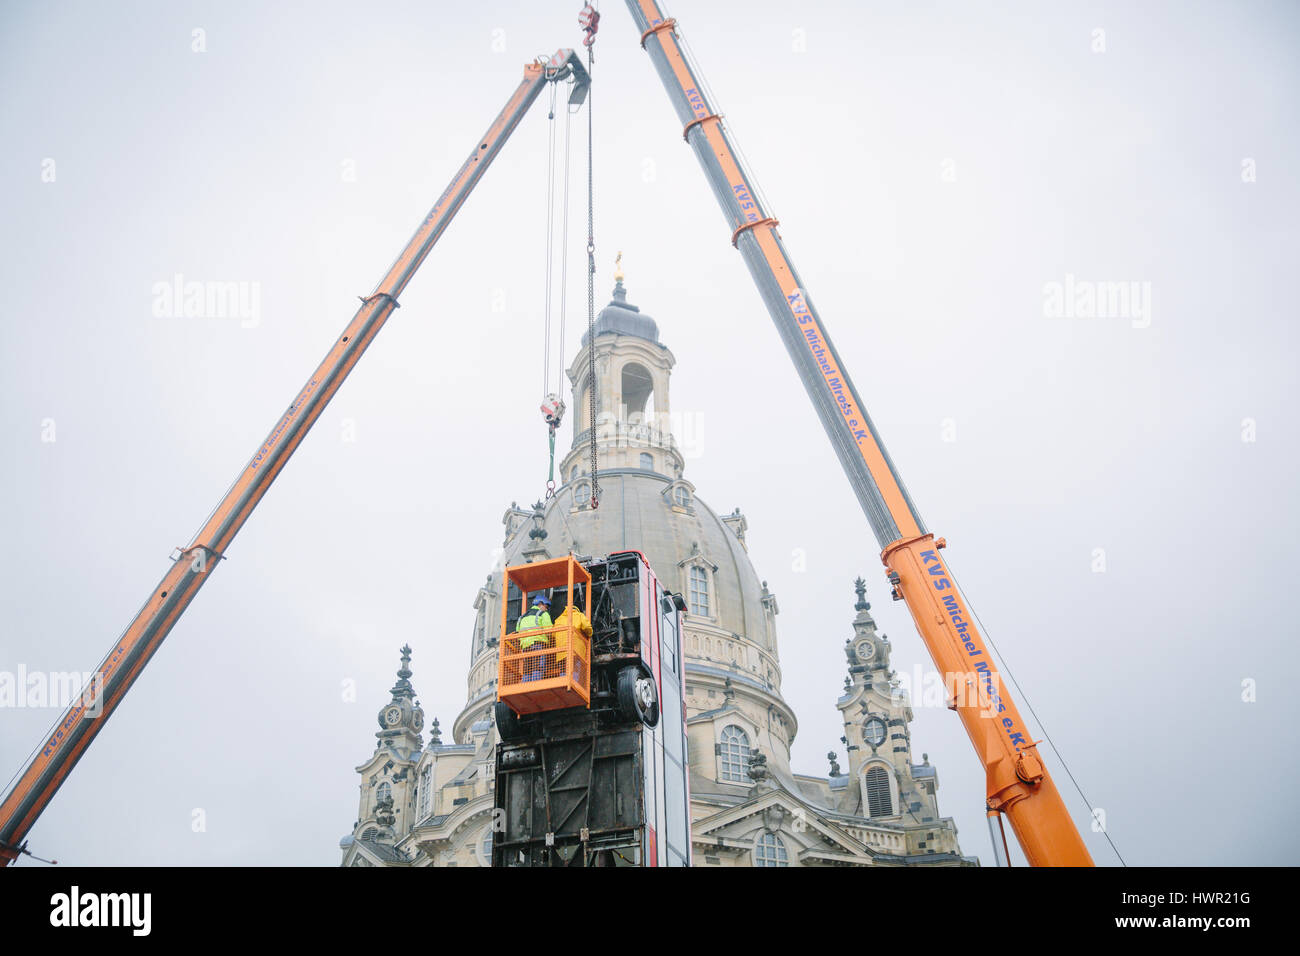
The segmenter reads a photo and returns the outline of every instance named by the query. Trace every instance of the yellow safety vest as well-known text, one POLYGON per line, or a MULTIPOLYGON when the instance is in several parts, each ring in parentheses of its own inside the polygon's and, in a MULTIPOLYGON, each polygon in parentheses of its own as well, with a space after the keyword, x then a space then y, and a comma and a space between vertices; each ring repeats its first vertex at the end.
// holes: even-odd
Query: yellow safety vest
MULTIPOLYGON (((551 627, 553 623, 548 611, 535 604, 529 610, 527 614, 519 618, 516 628, 516 632, 540 628, 546 628, 551 627)), ((521 650, 530 650, 535 644, 547 642, 548 635, 530 635, 520 638, 519 642, 521 650)))
POLYGON ((572 640, 572 631, 576 631, 588 638, 592 637, 593 630, 589 620, 581 610, 570 606, 565 609, 556 620, 556 624, 563 625, 569 628, 570 630, 558 635, 557 654, 557 660, 563 663, 566 659, 568 647, 572 640))

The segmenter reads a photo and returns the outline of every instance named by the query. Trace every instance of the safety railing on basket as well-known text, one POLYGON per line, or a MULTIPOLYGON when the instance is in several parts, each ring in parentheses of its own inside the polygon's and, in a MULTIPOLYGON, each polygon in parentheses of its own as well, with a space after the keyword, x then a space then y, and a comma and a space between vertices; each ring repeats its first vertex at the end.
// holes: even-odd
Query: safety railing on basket
POLYGON ((536 628, 510 634, 503 640, 500 651, 498 682, 502 691, 508 687, 559 678, 569 678, 585 691, 589 677, 590 641, 582 632, 565 624, 544 628, 536 628))

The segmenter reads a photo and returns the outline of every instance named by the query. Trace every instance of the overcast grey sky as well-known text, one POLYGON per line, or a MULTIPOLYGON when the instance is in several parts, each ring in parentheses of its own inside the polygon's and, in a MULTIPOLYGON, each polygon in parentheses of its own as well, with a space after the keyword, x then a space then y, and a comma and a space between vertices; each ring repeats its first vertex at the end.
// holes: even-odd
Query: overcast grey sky
MULTIPOLYGON (((915 500, 1028 698, 1130 864, 1292 864, 1300 844, 1291 798, 1297 786, 1296 627, 1289 612, 1296 533, 1296 298, 1300 14, 1294 3, 676 3, 670 5, 781 223, 782 235, 915 500), (1093 282, 1138 282, 1137 314, 1055 316, 1050 289, 1093 282)), ((412 3, 4 3, 0 8, 0 261, 5 339, 0 356, 0 496, 9 504, 0 555, 1 671, 90 671, 204 518, 432 204, 536 54, 580 43, 575 2, 412 3), (257 320, 156 316, 154 286, 174 278, 258 283, 257 320)), ((423 706, 447 728, 465 700, 474 594, 491 567, 504 508, 543 492, 546 462, 540 399, 547 113, 537 105, 402 298, 397 312, 30 836, 35 853, 74 864, 333 864, 356 815, 358 776, 405 641, 423 706)), ((875 542, 758 297, 622 3, 605 2, 595 70, 597 305, 608 300, 614 253, 623 249, 629 299, 654 316, 677 361, 671 405, 700 424, 686 475, 715 510, 746 512, 752 560, 778 597, 784 692, 800 719, 794 768, 822 775, 843 731, 835 708, 859 573, 902 673, 931 665, 902 605, 890 602, 875 542)), ((917 703, 912 746, 939 767, 941 811, 956 818, 963 850, 990 863, 982 771, 954 714, 917 703)), ((35 707, 0 707, 0 780, 9 778, 57 714, 35 707)), ((1050 749, 1045 754, 1099 864, 1116 862, 1050 749)), ((578 293, 568 316, 570 355, 585 321, 578 293)), ((582 241, 574 239, 569 272, 581 283, 582 241)))

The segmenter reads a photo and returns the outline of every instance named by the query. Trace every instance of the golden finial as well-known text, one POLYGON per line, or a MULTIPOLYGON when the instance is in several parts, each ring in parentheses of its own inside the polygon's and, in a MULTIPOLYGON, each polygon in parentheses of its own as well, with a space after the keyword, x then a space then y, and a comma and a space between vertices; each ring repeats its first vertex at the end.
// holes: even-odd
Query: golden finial
POLYGON ((616 282, 622 282, 624 278, 624 274, 621 268, 621 262, 622 252, 620 251, 616 257, 616 266, 614 276, 616 282))

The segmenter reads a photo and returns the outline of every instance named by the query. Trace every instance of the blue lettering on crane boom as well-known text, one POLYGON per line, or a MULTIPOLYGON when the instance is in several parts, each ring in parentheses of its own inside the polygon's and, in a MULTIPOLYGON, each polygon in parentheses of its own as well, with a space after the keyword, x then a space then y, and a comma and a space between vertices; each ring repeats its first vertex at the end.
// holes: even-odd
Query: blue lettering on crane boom
POLYGON ((315 388, 318 383, 316 379, 312 379, 304 388, 296 400, 288 409, 280 422, 254 457, 249 468, 256 469, 268 455, 282 434, 304 405, 308 396, 315 388))
POLYGON ((101 669, 94 677, 90 686, 84 690, 78 701, 67 713, 42 750, 42 756, 47 757, 51 756, 69 733, 76 721, 86 715, 86 711, 92 705, 103 708, 105 702, 102 695, 107 694, 107 682, 126 653, 125 645, 119 645, 110 655, 101 669), (100 690, 100 699, 92 701, 91 697, 95 689, 100 690))
POLYGON ((756 222, 760 218, 757 203, 749 192, 747 185, 742 183, 733 185, 733 191, 741 212, 747 223, 756 222))
POLYGON ((813 317, 805 302, 801 292, 797 291, 787 296, 792 315, 799 324, 808 346, 830 391, 856 442, 860 444, 868 438, 868 433, 858 414, 851 394, 847 390, 841 374, 832 361, 830 351, 820 334, 813 317))
POLYGON ((694 88, 683 90, 689 106, 697 118, 701 118, 708 115, 707 108, 698 90, 694 88))
POLYGON ((1015 720, 1005 714, 1007 707, 998 690, 995 680, 995 674, 984 651, 975 641, 976 630, 966 619, 963 607, 955 594, 955 587, 944 566, 933 549, 920 551, 922 563, 931 578, 935 590, 950 592, 941 595, 942 606, 956 635, 969 658, 980 658, 973 663, 986 696, 989 715, 999 714, 999 724, 1007 740, 1017 753, 1030 745, 1023 729, 1017 731, 1015 720))

